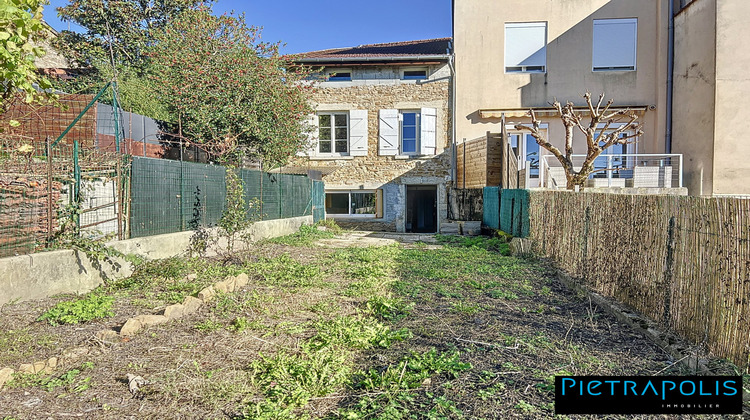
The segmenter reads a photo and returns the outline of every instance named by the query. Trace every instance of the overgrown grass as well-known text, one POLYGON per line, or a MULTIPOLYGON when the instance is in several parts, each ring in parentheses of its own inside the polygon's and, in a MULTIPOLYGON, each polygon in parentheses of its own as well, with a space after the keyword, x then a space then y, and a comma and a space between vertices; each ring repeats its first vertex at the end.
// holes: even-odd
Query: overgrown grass
POLYGON ((23 359, 32 355, 35 348, 53 348, 58 338, 47 334, 40 334, 36 332, 32 335, 30 327, 12 330, 10 329, 0 328, 0 366, 4 366, 12 360, 23 359))
POLYGON ((269 239, 264 242, 291 246, 300 247, 312 247, 315 241, 322 239, 328 239, 332 238, 336 235, 342 233, 343 229, 338 226, 333 220, 328 219, 317 223, 314 225, 301 225, 299 231, 291 235, 269 239))

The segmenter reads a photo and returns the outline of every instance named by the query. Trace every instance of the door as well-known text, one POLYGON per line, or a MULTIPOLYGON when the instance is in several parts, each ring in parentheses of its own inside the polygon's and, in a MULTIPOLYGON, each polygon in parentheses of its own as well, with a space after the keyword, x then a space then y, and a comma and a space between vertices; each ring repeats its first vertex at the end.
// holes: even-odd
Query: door
POLYGON ((433 233, 437 232, 437 186, 433 185, 409 185, 407 188, 406 213, 406 232, 423 233, 433 233))

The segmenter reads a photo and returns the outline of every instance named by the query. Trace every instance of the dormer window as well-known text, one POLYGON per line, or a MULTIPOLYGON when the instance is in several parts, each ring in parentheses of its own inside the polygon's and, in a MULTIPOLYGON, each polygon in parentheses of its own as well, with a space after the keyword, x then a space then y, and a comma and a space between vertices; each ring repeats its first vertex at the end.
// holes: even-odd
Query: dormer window
POLYGON ((331 69, 327 70, 327 81, 335 82, 336 81, 352 81, 352 69, 346 69, 340 68, 342 69, 331 69))
POLYGON ((404 80, 423 80, 428 78, 428 69, 425 67, 421 68, 406 68, 401 71, 401 78, 404 80))

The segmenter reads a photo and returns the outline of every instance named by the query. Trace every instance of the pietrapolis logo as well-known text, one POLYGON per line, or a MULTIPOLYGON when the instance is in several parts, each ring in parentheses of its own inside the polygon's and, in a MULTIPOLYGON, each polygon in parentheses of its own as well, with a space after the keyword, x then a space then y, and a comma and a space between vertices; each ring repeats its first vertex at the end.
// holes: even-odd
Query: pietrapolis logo
POLYGON ((609 376, 556 376, 555 381, 555 414, 742 414, 742 378, 733 376, 665 376, 661 377, 609 376))

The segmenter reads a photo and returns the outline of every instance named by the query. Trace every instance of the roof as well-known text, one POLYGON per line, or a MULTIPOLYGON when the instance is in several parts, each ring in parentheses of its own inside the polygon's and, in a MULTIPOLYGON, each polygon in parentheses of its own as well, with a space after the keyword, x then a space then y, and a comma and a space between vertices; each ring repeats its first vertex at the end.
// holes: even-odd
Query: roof
POLYGON ((296 61, 303 63, 323 63, 346 62, 350 63, 380 61, 424 61, 447 60, 449 56, 451 37, 399 42, 362 45, 356 47, 340 48, 315 51, 298 54, 296 61))

